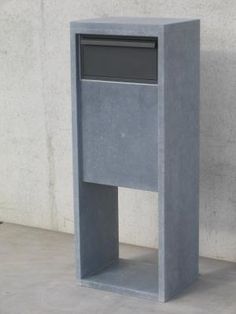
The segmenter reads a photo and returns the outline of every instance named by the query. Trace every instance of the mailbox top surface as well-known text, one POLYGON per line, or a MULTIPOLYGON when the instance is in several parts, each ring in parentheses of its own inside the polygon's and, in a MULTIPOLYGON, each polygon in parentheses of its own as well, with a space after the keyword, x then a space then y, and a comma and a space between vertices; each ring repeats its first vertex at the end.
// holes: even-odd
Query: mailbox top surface
POLYGON ((103 24, 108 25, 106 24, 113 25, 147 25, 160 26, 179 23, 195 21, 198 19, 171 18, 167 18, 149 17, 106 17, 102 18, 99 18, 87 19, 76 21, 72 21, 70 25, 75 26, 87 24, 103 24))
POLYGON ((178 25, 184 23, 199 23, 198 19, 169 18, 146 17, 107 17, 103 18, 86 19, 77 21, 73 21, 70 23, 71 33, 72 35, 76 33, 79 34, 98 34, 111 35, 150 36, 159 36, 159 32, 165 27, 178 25))

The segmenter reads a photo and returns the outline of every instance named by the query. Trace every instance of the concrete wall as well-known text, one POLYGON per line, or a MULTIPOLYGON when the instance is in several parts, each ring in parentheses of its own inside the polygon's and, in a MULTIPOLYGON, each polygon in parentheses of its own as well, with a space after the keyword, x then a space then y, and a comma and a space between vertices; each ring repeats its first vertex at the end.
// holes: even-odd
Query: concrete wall
MULTIPOLYGON (((200 250, 201 255, 236 261, 236 85, 236 2, 232 0, 212 0, 208 1, 188 0, 173 1, 169 0, 64 0, 0 0, 0 179, 0 220, 73 233, 72 176, 70 82, 69 21, 89 17, 112 15, 143 16, 196 17, 201 18, 202 28, 201 110, 201 203, 200 250)), ((120 241, 147 246, 157 246, 156 220, 157 194, 153 193, 120 189, 120 241)))

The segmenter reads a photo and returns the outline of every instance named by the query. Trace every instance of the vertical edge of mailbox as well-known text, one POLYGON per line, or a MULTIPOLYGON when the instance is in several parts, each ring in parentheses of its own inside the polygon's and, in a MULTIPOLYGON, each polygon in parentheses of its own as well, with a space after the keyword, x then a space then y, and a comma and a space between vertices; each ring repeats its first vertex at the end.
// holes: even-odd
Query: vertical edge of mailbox
POLYGON ((159 81, 158 120, 158 148, 159 204, 159 301, 164 302, 180 293, 198 277, 199 233, 199 82, 200 44, 200 20, 194 20, 185 22, 171 24, 163 26, 160 38, 159 81))
POLYGON ((118 253, 119 249, 118 242, 118 188, 113 186, 84 182, 83 178, 82 141, 82 118, 81 89, 80 78, 78 72, 79 64, 77 34, 81 34, 78 28, 72 21, 71 26, 71 68, 72 102, 72 121, 73 143, 73 167, 74 189, 74 204, 75 226, 76 273, 81 285, 86 278, 91 276, 118 260, 118 253))
POLYGON ((77 223, 75 223, 75 243, 76 265, 76 274, 78 279, 82 278, 81 277, 80 252, 80 243, 79 222, 78 224, 79 219, 79 215, 78 211, 79 205, 79 177, 80 173, 79 168, 79 150, 78 129, 78 124, 77 89, 77 68, 76 45, 76 32, 73 21, 70 24, 70 45, 71 67, 71 90, 72 112, 72 134, 73 172, 73 191, 74 213, 74 218, 77 223))

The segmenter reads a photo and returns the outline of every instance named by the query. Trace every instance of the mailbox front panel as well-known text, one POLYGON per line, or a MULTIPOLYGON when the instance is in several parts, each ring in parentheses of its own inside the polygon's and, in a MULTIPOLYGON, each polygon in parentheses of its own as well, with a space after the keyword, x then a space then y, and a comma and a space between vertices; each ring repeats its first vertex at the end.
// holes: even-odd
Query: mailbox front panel
POLYGON ((82 125, 82 160, 83 168, 82 175, 84 181, 89 182, 134 188, 153 191, 157 191, 157 103, 158 92, 157 85, 121 83, 113 82, 91 81, 81 80, 81 103, 82 125))

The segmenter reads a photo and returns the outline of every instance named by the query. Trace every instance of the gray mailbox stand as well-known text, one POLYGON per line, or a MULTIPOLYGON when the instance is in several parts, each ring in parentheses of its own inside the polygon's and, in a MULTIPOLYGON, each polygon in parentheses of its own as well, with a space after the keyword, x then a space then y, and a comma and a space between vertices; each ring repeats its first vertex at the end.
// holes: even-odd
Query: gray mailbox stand
POLYGON ((72 97, 74 168, 74 191, 77 267, 77 275, 82 285, 150 297, 165 301, 178 294, 198 277, 199 197, 199 41, 199 20, 144 18, 103 18, 71 22, 72 97), (119 259, 118 244, 118 186, 159 192, 159 245, 156 263, 128 262, 119 259))

